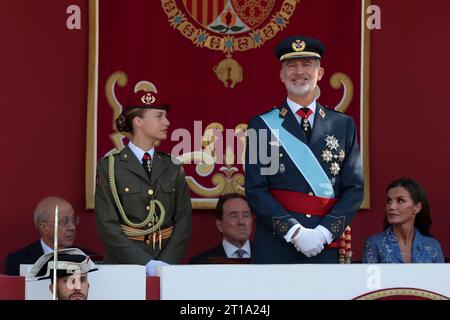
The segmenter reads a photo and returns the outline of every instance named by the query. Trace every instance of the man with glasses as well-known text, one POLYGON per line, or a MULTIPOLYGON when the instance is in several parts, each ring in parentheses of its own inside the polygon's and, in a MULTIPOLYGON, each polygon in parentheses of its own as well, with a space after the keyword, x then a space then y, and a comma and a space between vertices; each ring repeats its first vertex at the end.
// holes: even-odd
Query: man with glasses
MULTIPOLYGON (((6 274, 11 275, 19 275, 20 271, 20 264, 33 264, 44 254, 53 252, 54 234, 54 215, 55 207, 58 206, 58 249, 63 249, 72 247, 74 243, 76 235, 76 227, 79 222, 79 217, 75 215, 75 212, 71 204, 61 197, 51 196, 40 201, 36 207, 34 214, 34 223, 40 235, 41 239, 24 248, 12 253, 7 256, 5 263, 6 274)), ((88 255, 94 254, 88 250, 81 249, 88 255)))

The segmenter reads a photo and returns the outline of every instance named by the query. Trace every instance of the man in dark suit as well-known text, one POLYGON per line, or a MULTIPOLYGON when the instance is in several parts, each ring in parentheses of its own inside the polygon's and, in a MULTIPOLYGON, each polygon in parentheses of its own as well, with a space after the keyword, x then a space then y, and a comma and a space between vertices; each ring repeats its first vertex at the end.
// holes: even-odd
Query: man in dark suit
POLYGON ((216 225, 218 230, 222 233, 223 237, 222 243, 209 250, 191 258, 189 264, 209 264, 218 262, 222 263, 227 261, 226 259, 233 259, 240 258, 249 259, 251 256, 251 244, 249 239, 252 231, 253 218, 245 196, 237 193, 230 193, 221 197, 218 202, 216 208, 216 225))
POLYGON ((292 36, 280 42, 274 51, 281 64, 280 77, 287 90, 287 99, 282 105, 253 118, 249 123, 245 171, 245 189, 250 206, 256 215, 256 228, 252 261, 256 263, 338 263, 338 240, 356 213, 363 199, 363 180, 360 154, 355 123, 351 117, 320 105, 317 101, 317 82, 323 77, 324 71, 320 62, 324 52, 324 45, 317 39, 301 36, 292 36))
MULTIPOLYGON (((58 217, 59 221, 58 228, 58 248, 61 249, 73 247, 76 235, 76 226, 79 222, 79 217, 75 215, 75 212, 71 204, 62 198, 54 196, 50 196, 39 202, 34 213, 34 223, 41 237, 41 239, 19 250, 8 255, 5 261, 5 269, 7 275, 19 275, 20 271, 20 264, 34 264, 42 255, 53 251, 54 235, 54 210, 58 204, 58 217)), ((87 254, 93 254, 89 250, 81 249, 87 254)))

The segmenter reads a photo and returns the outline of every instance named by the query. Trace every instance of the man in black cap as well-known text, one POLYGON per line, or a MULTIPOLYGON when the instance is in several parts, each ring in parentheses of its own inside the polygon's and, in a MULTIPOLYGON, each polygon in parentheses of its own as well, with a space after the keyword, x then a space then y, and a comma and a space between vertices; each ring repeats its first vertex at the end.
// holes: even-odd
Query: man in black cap
MULTIPOLYGON (((59 300, 87 300, 88 296, 89 284, 87 276, 87 273, 98 270, 92 260, 80 250, 75 248, 58 250, 58 259, 56 264, 57 274, 56 295, 59 300)), ((50 290, 53 294, 53 272, 55 269, 54 256, 53 252, 42 256, 33 266, 29 274, 29 279, 34 280, 39 280, 50 279, 51 283, 49 287, 50 290)))
POLYGON ((363 181, 360 154, 355 123, 351 117, 320 105, 316 100, 318 93, 317 82, 321 80, 325 72, 321 65, 321 59, 325 50, 324 46, 318 39, 302 36, 292 36, 281 41, 274 50, 281 64, 280 77, 287 90, 287 99, 283 104, 252 119, 248 127, 250 138, 253 132, 258 141, 247 141, 245 190, 250 206, 257 216, 255 237, 252 255, 254 263, 335 263, 339 262, 338 255, 339 239, 357 211, 363 199, 363 181), (268 155, 279 162, 274 171, 267 173, 267 164, 263 160, 268 155))

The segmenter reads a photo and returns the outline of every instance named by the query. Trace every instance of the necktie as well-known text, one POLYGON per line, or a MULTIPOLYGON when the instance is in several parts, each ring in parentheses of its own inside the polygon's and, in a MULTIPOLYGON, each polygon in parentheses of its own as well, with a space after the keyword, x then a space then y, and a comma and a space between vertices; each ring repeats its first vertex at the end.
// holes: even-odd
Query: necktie
POLYGON ((309 139, 311 135, 311 126, 309 121, 308 118, 311 114, 313 114, 312 110, 308 108, 300 108, 296 113, 302 118, 301 122, 301 126, 308 140, 310 140, 309 139))
POLYGON ((239 258, 243 258, 246 251, 243 249, 237 249, 235 252, 235 253, 238 257, 239 258))
POLYGON ((150 181, 151 176, 152 162, 152 160, 150 154, 147 152, 145 152, 142 159, 142 163, 144 170, 146 173, 150 181))

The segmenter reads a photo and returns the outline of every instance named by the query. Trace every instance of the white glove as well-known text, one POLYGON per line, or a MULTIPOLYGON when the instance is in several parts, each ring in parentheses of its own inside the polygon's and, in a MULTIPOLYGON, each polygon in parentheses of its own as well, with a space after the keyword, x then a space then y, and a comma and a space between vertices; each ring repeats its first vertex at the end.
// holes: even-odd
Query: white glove
POLYGON ((302 227, 297 234, 291 241, 297 250, 302 253, 307 257, 311 257, 315 256, 321 252, 324 248, 324 244, 326 240, 323 235, 319 230, 307 228, 302 227))
POLYGON ((150 260, 146 265, 146 273, 150 276, 155 276, 156 274, 156 268, 160 266, 168 266, 169 264, 159 260, 150 260))

